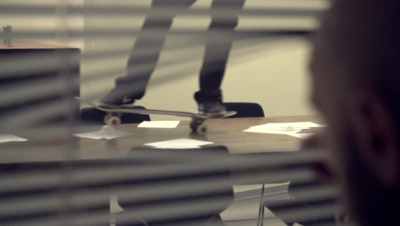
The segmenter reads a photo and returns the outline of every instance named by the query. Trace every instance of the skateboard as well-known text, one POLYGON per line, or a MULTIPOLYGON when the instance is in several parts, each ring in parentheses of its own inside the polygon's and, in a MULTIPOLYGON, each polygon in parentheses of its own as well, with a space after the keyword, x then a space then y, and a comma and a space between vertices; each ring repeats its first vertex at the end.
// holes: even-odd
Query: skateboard
POLYGON ((190 112, 180 111, 161 110, 155 109, 145 109, 137 108, 132 105, 123 106, 119 108, 107 108, 101 107, 93 103, 83 101, 87 104, 99 110, 107 112, 107 114, 104 119, 104 122, 108 125, 117 125, 121 124, 120 116, 124 113, 128 113, 158 115, 167 115, 181 117, 186 117, 191 118, 190 127, 193 132, 203 135, 207 133, 207 127, 204 123, 207 119, 212 118, 225 118, 236 114, 236 111, 228 111, 224 114, 220 116, 216 117, 209 117, 205 115, 198 114, 190 112))

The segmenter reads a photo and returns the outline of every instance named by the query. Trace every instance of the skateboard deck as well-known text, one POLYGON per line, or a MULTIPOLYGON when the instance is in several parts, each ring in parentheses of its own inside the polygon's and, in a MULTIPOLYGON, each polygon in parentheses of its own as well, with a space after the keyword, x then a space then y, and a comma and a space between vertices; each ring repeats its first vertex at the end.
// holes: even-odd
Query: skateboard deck
POLYGON ((206 120, 210 118, 225 118, 236 114, 236 111, 227 111, 225 114, 213 117, 209 117, 205 115, 182 111, 163 110, 153 109, 144 109, 136 108, 132 105, 123 106, 119 108, 106 108, 102 107, 90 102, 84 101, 83 102, 99 110, 104 111, 108 113, 104 120, 107 125, 117 125, 121 123, 119 118, 122 113, 128 113, 158 115, 167 115, 181 117, 186 117, 191 118, 190 126, 193 131, 203 135, 207 131, 206 126, 202 123, 206 120))

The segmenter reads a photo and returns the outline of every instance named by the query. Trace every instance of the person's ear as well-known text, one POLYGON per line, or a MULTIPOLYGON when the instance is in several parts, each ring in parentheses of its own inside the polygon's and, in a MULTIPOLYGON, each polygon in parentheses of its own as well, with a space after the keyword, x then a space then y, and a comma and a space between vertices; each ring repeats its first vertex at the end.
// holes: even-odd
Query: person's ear
POLYGON ((356 141, 360 148, 360 155, 367 166, 382 183, 385 186, 390 186, 396 183, 397 174, 400 166, 399 158, 398 141, 397 143, 398 136, 396 126, 396 119, 382 99, 370 92, 356 93, 351 99, 349 108, 350 110, 351 119, 354 123, 354 128, 356 135, 356 141))

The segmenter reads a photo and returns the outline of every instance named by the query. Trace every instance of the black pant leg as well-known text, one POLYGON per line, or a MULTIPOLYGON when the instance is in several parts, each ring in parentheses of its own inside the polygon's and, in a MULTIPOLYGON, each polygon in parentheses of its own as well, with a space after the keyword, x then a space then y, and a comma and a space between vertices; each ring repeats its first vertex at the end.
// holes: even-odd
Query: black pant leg
POLYGON ((152 9, 163 9, 161 8, 170 7, 161 15, 156 15, 158 16, 151 15, 147 17, 143 25, 141 32, 138 36, 134 45, 130 52, 130 53, 127 65, 127 71, 126 75, 116 79, 116 89, 120 90, 124 94, 120 96, 127 96, 136 99, 141 99, 144 95, 147 85, 159 59, 160 54, 164 45, 167 34, 171 26, 176 12, 172 9, 186 8, 191 6, 196 0, 152 0, 152 9), (172 11, 169 10, 171 7, 172 11))
MULTIPOLYGON (((233 15, 223 18, 213 17, 209 29, 209 36, 207 36, 205 54, 203 63, 200 74, 200 90, 195 95, 195 99, 199 102, 206 100, 217 100, 222 98, 222 93, 220 88, 223 78, 230 51, 232 45, 232 41, 215 40, 217 38, 211 34, 216 31, 224 31, 227 36, 228 37, 232 36, 228 33, 234 33, 234 30, 238 23, 238 17, 236 13, 231 14, 233 15)), ((214 0, 212 4, 212 8, 229 9, 233 9, 239 11, 243 8, 245 0, 214 0)))

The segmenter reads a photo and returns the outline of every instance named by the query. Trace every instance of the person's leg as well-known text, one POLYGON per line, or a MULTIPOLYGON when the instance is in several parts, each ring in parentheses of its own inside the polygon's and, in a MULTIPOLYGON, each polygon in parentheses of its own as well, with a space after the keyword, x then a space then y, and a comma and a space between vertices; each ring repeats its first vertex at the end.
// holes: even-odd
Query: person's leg
MULTIPOLYGON (((213 38, 212 33, 215 31, 225 31, 227 36, 229 32, 233 33, 238 21, 238 17, 235 12, 231 14, 233 15, 222 18, 213 18, 209 28, 210 36, 207 37, 206 47, 203 64, 200 74, 200 90, 195 93, 195 99, 199 105, 199 112, 211 116, 217 116, 226 112, 222 104, 222 92, 220 88, 223 78, 232 43, 231 41, 216 43, 215 36, 213 38)), ((226 9, 233 9, 239 11, 243 8, 245 0, 214 0, 211 7, 226 9)))
MULTIPOLYGON (((150 77, 154 70, 158 61, 162 49, 165 42, 166 36, 170 28, 175 15, 174 11, 167 11, 164 16, 160 17, 150 16, 147 17, 132 49, 131 49, 127 65, 127 71, 125 76, 117 78, 115 88, 110 91, 108 95, 102 98, 101 103, 104 106, 118 106, 127 103, 133 103, 134 101, 143 97, 150 77), (157 32, 150 35, 152 31, 156 31, 157 32)), ((173 9, 178 9, 181 7, 189 7, 197 0, 153 0, 151 8, 157 8, 170 7, 173 9)))

